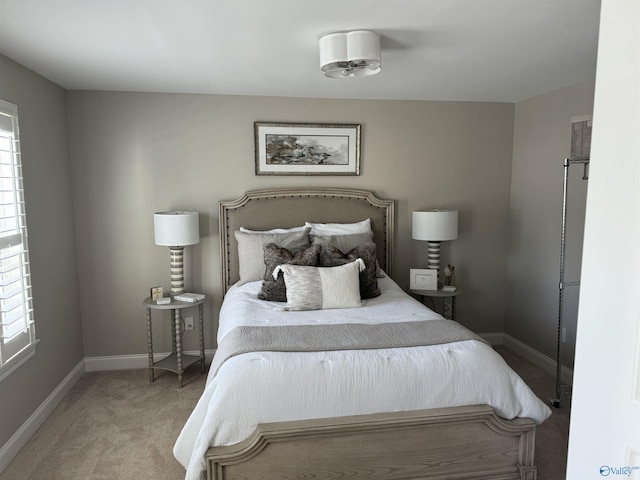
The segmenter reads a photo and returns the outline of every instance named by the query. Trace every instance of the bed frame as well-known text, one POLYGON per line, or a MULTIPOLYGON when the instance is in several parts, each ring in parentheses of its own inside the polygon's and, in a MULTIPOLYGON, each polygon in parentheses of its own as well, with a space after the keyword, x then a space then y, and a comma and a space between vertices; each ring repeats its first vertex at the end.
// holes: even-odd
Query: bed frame
MULTIPOLYGON (((501 419, 487 404, 405 412, 398 412, 264 424, 260 425, 250 437, 235 445, 209 448, 207 455, 207 479, 214 480, 290 480, 298 479, 403 480, 411 479, 458 480, 507 479, 536 480, 537 472, 534 462, 535 422, 524 418, 509 420, 501 419)), ((378 259, 382 268, 391 276, 394 229, 394 201, 378 199, 371 191, 330 188, 307 188, 251 191, 237 200, 220 203, 220 234, 224 292, 238 279, 237 247, 233 233, 242 226, 256 230, 301 225, 305 222, 356 222, 370 217, 378 250, 378 259)))
POLYGON ((255 230, 264 230, 274 228, 288 228, 301 226, 306 221, 317 223, 342 223, 353 222, 370 218, 375 242, 378 248, 377 253, 381 268, 391 275, 394 231, 394 201, 377 199, 373 193, 361 190, 329 188, 308 188, 306 189, 290 189, 260 190, 247 192, 238 200, 220 203, 219 219, 223 292, 227 291, 231 285, 239 280, 238 253, 234 232, 243 227, 255 230))

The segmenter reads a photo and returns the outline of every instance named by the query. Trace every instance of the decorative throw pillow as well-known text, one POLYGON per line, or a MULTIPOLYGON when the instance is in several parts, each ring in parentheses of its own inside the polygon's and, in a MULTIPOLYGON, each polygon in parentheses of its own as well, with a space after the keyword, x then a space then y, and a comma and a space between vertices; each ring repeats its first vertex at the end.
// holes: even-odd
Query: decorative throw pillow
POLYGON ((287 264, 306 266, 315 266, 318 264, 321 247, 320 245, 313 245, 303 250, 293 252, 272 242, 264 246, 264 263, 266 266, 264 277, 261 289, 258 295, 259 299, 264 300, 282 302, 287 301, 286 288, 283 275, 279 275, 274 278, 273 273, 275 269, 278 265, 287 264))
POLYGON ((274 278, 282 271, 287 290, 287 305, 284 310, 294 311, 345 308, 352 308, 362 306, 362 302, 359 290, 359 270, 364 267, 364 262, 360 259, 341 266, 329 268, 291 265, 279 265, 274 271, 274 278))
POLYGON ((367 242, 353 249, 346 253, 331 245, 327 246, 323 246, 320 254, 319 265, 328 267, 346 264, 360 258, 364 261, 365 269, 360 274, 360 291, 362 299, 374 298, 380 295, 376 272, 377 261, 376 260, 376 244, 372 242, 367 242))
POLYGON ((342 235, 364 233, 371 231, 370 219, 368 217, 367 219, 359 222, 351 223, 317 223, 305 222, 305 226, 311 228, 311 234, 316 235, 342 235))
MULTIPOLYGON (((341 252, 346 253, 359 246, 365 243, 373 242, 374 235, 372 231, 365 233, 344 235, 335 235, 323 236, 310 234, 311 242, 312 244, 331 245, 339 249, 341 252)), ((384 274, 382 272, 378 261, 376 259, 376 278, 384 278, 384 274)))
POLYGON ((277 234, 278 233, 247 233, 239 231, 233 232, 238 243, 239 277, 240 277, 239 284, 242 284, 253 281, 262 280, 264 275, 264 244, 273 243, 291 250, 300 250, 309 246, 309 227, 302 231, 277 234))

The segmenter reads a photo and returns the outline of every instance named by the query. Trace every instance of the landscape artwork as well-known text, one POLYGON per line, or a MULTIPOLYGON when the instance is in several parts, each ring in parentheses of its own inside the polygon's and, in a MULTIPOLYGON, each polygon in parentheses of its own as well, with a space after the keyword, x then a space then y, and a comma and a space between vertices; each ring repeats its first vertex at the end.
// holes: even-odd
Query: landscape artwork
POLYGON ((348 136, 318 136, 266 135, 266 164, 295 165, 335 165, 348 164, 348 136))
POLYGON ((360 125, 328 125, 269 123, 255 122, 256 158, 256 175, 359 175, 360 125))

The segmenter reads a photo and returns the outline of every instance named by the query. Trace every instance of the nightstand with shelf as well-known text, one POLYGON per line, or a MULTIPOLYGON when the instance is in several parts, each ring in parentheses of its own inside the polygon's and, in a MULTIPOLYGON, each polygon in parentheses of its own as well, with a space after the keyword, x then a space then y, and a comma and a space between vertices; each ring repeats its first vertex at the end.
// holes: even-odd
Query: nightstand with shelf
POLYGON ((180 301, 173 299, 170 303, 160 304, 150 298, 146 298, 143 302, 146 312, 149 368, 149 380, 151 384, 154 380, 154 370, 159 369, 171 371, 177 374, 180 387, 183 387, 183 372, 189 365, 201 362, 201 373, 205 373, 204 327, 203 310, 204 298, 193 302, 180 301), (172 337, 172 353, 160 360, 154 362, 152 327, 152 310, 170 310, 172 337), (198 320, 200 351, 198 356, 183 353, 182 345, 183 335, 181 310, 198 306, 198 320))
POLYGON ((443 311, 442 315, 446 318, 451 320, 455 320, 456 314, 456 297, 460 295, 463 292, 458 288, 454 291, 446 291, 441 289, 435 290, 430 290, 410 289, 410 292, 421 297, 424 304, 424 297, 430 297, 435 310, 434 298, 443 298, 443 311))

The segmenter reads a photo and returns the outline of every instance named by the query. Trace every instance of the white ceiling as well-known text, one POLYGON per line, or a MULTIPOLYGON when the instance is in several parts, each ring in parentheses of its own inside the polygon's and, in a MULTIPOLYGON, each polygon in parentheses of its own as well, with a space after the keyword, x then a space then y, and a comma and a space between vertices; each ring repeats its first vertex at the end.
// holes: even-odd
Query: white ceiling
POLYGON ((0 52, 67 89, 198 93, 337 98, 499 101, 514 102, 595 78, 600 0, 0 0, 0 52), (371 77, 328 79, 319 71, 318 40, 324 33, 366 28, 382 34, 382 73, 371 77))

